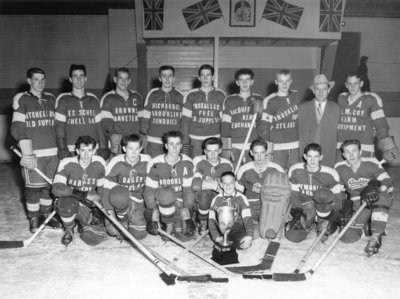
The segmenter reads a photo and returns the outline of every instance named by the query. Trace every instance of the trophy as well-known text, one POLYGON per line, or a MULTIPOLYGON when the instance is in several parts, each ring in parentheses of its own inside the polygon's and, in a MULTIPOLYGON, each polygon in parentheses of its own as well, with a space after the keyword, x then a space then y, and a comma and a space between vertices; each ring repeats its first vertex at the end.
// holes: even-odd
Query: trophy
POLYGON ((216 262, 221 265, 225 265, 230 264, 239 263, 238 259, 238 255, 236 251, 236 247, 232 241, 227 241, 227 236, 230 231, 236 220, 237 215, 237 211, 234 207, 228 206, 222 206, 217 209, 218 226, 220 230, 223 235, 223 243, 221 244, 216 243, 213 250, 212 255, 212 259, 216 262))

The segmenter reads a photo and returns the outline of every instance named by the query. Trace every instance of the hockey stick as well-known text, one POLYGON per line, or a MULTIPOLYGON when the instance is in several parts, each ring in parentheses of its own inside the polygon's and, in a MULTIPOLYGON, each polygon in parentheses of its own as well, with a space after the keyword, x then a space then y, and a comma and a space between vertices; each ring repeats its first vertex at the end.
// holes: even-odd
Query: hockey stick
POLYGON ((175 237, 169 234, 161 229, 158 229, 158 232, 162 235, 168 238, 175 243, 183 248, 187 249, 189 252, 196 256, 200 259, 213 266, 224 273, 225 274, 231 276, 235 276, 235 273, 233 273, 227 270, 212 260, 205 257, 193 249, 187 246, 181 241, 175 237))
MULTIPOLYGON (((45 227, 47 223, 51 220, 56 213, 54 210, 45 220, 42 224, 32 236, 26 240, 16 241, 0 241, 0 249, 19 248, 26 247, 30 246, 29 245, 45 227)), ((52 181, 41 171, 38 168, 34 168, 34 171, 37 173, 45 180, 51 185, 52 185, 52 181)), ((11 150, 15 153, 20 157, 21 157, 21 153, 14 147, 12 145, 11 150)))
POLYGON ((117 220, 110 215, 99 202, 95 201, 91 201, 114 225, 137 247, 139 251, 143 254, 157 267, 165 274, 162 277, 163 281, 168 285, 174 285, 176 280, 181 280, 193 282, 199 282, 210 281, 219 282, 218 279, 212 279, 210 275, 192 276, 185 276, 181 278, 181 279, 170 270, 167 265, 163 263, 160 259, 156 258, 145 246, 130 234, 128 230, 117 220))
POLYGON ((26 247, 30 246, 29 245, 44 228, 46 225, 52 218, 56 213, 54 210, 45 220, 37 230, 31 237, 26 240, 20 241, 0 241, 0 249, 17 248, 26 247))
POLYGON ((317 237, 313 242, 294 271, 294 273, 299 273, 302 268, 317 245, 324 236, 327 230, 327 227, 325 227, 320 233, 317 237))
POLYGON ((237 163, 236 168, 234 174, 235 172, 235 176, 236 175, 241 165, 241 162, 244 156, 244 154, 246 150, 246 146, 249 140, 254 126, 256 121, 257 115, 257 113, 256 112, 253 116, 253 118, 250 126, 247 133, 245 141, 238 160, 237 163))
POLYGON ((203 232, 203 234, 198 237, 194 242, 190 244, 190 247, 184 248, 180 254, 174 258, 172 262, 173 264, 175 263, 184 256, 192 249, 202 240, 206 237, 209 231, 207 230, 203 232))
POLYGON ((324 253, 310 270, 304 273, 276 273, 265 275, 243 275, 243 278, 258 279, 270 280, 279 281, 303 281, 307 279, 313 275, 317 269, 334 248, 337 243, 346 232, 366 206, 368 204, 365 202, 363 202, 359 209, 355 213, 342 230, 331 243, 324 253))

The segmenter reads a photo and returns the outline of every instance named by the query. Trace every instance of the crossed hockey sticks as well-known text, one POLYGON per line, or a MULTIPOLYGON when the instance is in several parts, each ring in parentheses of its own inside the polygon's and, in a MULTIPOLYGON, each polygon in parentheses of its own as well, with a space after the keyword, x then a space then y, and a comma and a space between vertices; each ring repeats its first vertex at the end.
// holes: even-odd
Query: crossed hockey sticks
MULTIPOLYGON (((15 241, 0 241, 0 249, 6 249, 15 248, 28 247, 30 244, 38 235, 45 227, 47 224, 53 217, 56 213, 54 210, 44 221, 34 234, 29 238, 25 240, 15 241)), ((37 167, 33 170, 37 173, 45 180, 51 185, 52 185, 52 181, 39 169, 37 167)), ((11 150, 20 157, 21 157, 21 153, 15 148, 12 145, 11 150)))
POLYGON ((207 230, 205 231, 204 231, 202 235, 201 235, 195 240, 190 245, 190 247, 186 248, 183 249, 181 253, 174 258, 172 262, 173 264, 177 262, 191 250, 189 249, 192 249, 202 240, 206 237, 209 231, 207 230))
POLYGON ((325 259, 330 253, 341 238, 346 232, 366 206, 368 204, 364 201, 362 204, 342 230, 331 243, 320 258, 317 261, 311 269, 304 273, 276 273, 260 275, 243 275, 243 278, 254 279, 259 279, 279 281, 303 281, 307 279, 312 276, 325 259))

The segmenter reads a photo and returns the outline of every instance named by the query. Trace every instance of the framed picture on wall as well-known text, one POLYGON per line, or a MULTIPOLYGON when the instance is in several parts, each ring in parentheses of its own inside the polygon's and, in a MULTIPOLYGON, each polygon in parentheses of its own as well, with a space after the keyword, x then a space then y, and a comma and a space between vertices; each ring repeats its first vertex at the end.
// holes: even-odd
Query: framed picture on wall
POLYGON ((256 0, 230 0, 230 27, 255 27, 256 0))

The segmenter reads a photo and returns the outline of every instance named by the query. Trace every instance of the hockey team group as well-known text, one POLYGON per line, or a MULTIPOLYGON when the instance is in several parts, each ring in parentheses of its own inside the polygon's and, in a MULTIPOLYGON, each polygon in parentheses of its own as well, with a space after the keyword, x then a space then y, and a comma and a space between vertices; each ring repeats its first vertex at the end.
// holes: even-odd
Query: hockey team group
POLYGON ((94 246, 111 237, 123 240, 128 237, 112 220, 118 221, 137 241, 149 235, 170 235, 185 243, 208 232, 216 245, 225 241, 218 222, 218 209, 223 206, 235 207, 236 219, 227 236, 238 249, 246 250, 256 238, 275 239, 282 233, 291 242, 302 242, 312 230, 326 239, 338 230, 342 230, 364 202, 366 206, 342 236, 341 241, 349 243, 356 242, 363 236, 369 236, 365 251, 368 257, 379 252, 393 198, 393 181, 375 157, 375 142, 386 160, 396 159, 400 153, 389 133, 389 127, 383 111, 382 101, 376 93, 362 91, 363 82, 357 73, 350 73, 343 78, 348 91, 339 95, 337 102, 327 99, 334 84, 322 74, 317 75, 309 87, 315 95, 312 101, 302 102, 296 92, 291 91, 292 75, 289 70, 279 70, 273 78, 278 90, 265 98, 251 91, 255 75, 251 69, 239 69, 234 77, 240 93, 228 95, 213 86, 215 68, 206 64, 199 68, 198 77, 201 87, 183 93, 174 87, 175 67, 165 65, 158 68, 161 87, 150 90, 144 100, 137 92, 130 90, 131 76, 127 68, 116 69, 114 76, 115 89, 98 98, 85 90, 87 75, 85 65, 71 65, 69 73, 72 91, 55 97, 44 91, 46 78, 43 69, 31 68, 26 72, 30 90, 14 96, 11 134, 19 144, 27 214, 31 233, 35 233, 46 219, 51 227, 65 229, 60 242, 68 247, 77 233, 86 244, 94 246), (54 209, 56 216, 48 219, 54 209))

